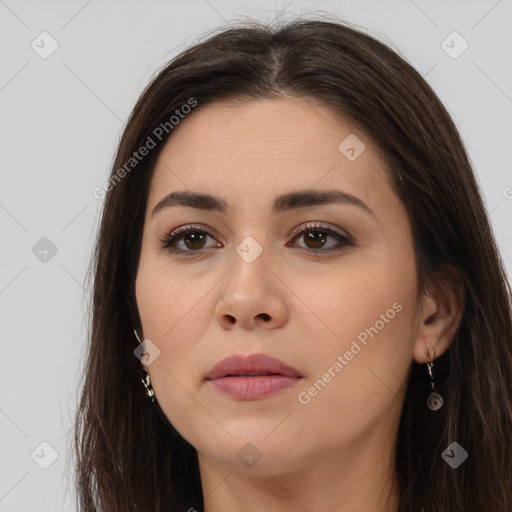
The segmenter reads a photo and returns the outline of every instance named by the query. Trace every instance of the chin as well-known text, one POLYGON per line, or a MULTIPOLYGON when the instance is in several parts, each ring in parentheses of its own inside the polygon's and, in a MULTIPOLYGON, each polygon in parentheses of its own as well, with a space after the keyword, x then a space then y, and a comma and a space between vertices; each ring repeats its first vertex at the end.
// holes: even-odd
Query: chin
POLYGON ((255 427, 249 428, 245 424, 245 428, 241 428, 236 431, 231 430, 234 438, 226 438, 224 435, 222 440, 209 438, 195 445, 198 450, 205 457, 214 459, 231 471, 249 474, 253 476, 264 476, 268 477, 268 473, 275 474, 290 472, 299 465, 298 461, 294 462, 300 455, 297 451, 298 446, 303 447, 303 443, 298 440, 294 443, 291 438, 285 439, 276 432, 269 434, 269 429, 259 430, 255 427))

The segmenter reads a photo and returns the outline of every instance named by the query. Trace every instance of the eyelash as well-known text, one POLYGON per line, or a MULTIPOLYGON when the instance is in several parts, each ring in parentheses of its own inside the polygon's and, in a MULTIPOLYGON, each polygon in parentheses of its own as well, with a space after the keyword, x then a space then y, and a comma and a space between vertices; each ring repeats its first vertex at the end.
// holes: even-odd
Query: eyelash
MULTIPOLYGON (((356 242, 349 236, 343 235, 331 229, 314 223, 301 226, 302 229, 294 231, 292 240, 295 240, 305 233, 310 232, 319 232, 337 239, 340 246, 328 249, 317 249, 301 248, 313 254, 324 253, 330 253, 340 251, 345 248, 354 246, 356 242)), ((196 255, 201 249, 183 250, 176 247, 173 244, 181 239, 187 234, 196 233, 206 234, 208 237, 214 238, 208 231, 187 225, 177 229, 174 231, 163 236, 160 240, 160 249, 167 250, 173 254, 179 255, 190 256, 196 255)))

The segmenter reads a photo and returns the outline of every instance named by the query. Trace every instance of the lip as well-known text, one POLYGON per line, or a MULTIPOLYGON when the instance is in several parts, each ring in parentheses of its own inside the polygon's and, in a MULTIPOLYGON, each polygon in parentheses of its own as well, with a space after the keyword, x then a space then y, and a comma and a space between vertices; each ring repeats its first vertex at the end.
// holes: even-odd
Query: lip
POLYGON ((237 400, 256 400, 289 389, 304 377, 298 370, 277 359, 265 354, 255 354, 245 355, 235 354, 222 360, 212 368, 206 378, 219 392, 237 400))

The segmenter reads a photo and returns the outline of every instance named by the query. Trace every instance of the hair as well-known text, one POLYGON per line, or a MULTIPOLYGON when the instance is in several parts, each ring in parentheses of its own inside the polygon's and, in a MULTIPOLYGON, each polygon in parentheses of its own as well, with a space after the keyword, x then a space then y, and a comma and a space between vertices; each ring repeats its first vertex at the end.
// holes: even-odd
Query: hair
POLYGON ((155 75, 142 93, 130 115, 118 146, 88 277, 93 274, 92 299, 83 387, 76 415, 75 442, 77 501, 81 512, 159 511, 196 509, 203 512, 203 498, 196 450, 171 425, 157 403, 149 402, 139 376, 140 361, 133 355, 137 344, 133 329, 141 325, 134 293, 149 187, 158 154, 173 130, 169 129, 159 140, 153 132, 193 98, 200 107, 220 101, 291 98, 314 100, 353 124, 371 139, 389 169, 390 184, 406 209, 412 229, 419 294, 428 293, 430 282, 441 282, 446 268, 456 268, 464 289, 463 316, 449 349, 438 360, 436 382, 444 399, 444 407, 434 413, 426 408, 428 385, 424 366, 412 361, 395 447, 395 464, 399 487, 399 511, 450 512, 501 512, 512 509, 512 337, 511 292, 474 174, 456 126, 429 84, 396 51, 361 30, 337 21, 296 19, 278 24, 246 22, 210 35, 181 52, 155 75), (157 144, 132 172, 113 183, 112 179, 150 136, 157 144), (468 453, 468 459, 455 470, 440 455, 454 441, 468 453))

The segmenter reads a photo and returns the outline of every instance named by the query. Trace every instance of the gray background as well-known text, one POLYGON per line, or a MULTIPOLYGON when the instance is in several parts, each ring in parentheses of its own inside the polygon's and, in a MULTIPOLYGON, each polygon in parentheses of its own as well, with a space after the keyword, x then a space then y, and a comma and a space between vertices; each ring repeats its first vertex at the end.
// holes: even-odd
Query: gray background
POLYGON ((270 1, 236 2, 224 0, 192 0, 187 2, 74 0, 57 2, 0 0, 0 43, 2 62, 0 70, 1 142, 0 218, 3 249, 0 253, 0 294, 2 354, 0 358, 0 512, 74 510, 73 473, 68 460, 81 365, 84 355, 87 299, 84 280, 103 202, 94 198, 91 191, 107 179, 115 147, 126 119, 137 98, 155 70, 206 31, 246 16, 267 20, 324 11, 360 25, 394 47, 424 75, 453 115, 464 139, 476 172, 509 277, 512 273, 512 237, 509 228, 512 208, 511 137, 512 100, 511 39, 512 0, 438 1, 433 0, 297 2, 270 1), (31 46, 32 41, 47 52, 51 41, 39 35, 46 30, 58 43, 57 51, 44 60, 31 46), (463 48, 463 40, 447 36, 456 30, 470 46, 457 58, 452 57, 463 48), (49 244, 48 238, 58 251, 53 255, 49 244), (52 449, 59 454, 54 461, 52 449))

